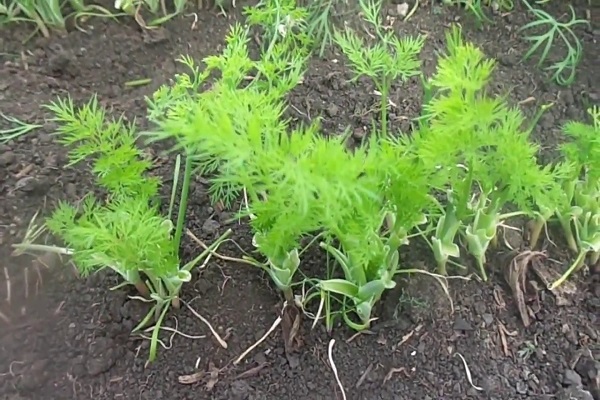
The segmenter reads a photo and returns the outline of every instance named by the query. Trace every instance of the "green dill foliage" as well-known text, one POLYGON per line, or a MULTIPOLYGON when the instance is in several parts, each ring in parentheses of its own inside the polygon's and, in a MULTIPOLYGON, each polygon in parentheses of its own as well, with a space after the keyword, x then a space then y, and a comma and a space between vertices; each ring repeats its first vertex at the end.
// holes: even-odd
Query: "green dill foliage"
MULTIPOLYGON (((171 103, 175 108, 167 111, 164 119, 157 121, 158 128, 154 135, 158 139, 176 138, 178 145, 190 150, 199 173, 210 178, 210 193, 213 201, 222 201, 228 206, 244 192, 248 199, 248 208, 241 211, 241 216, 250 216, 257 248, 267 259, 266 268, 279 288, 289 297, 293 273, 298 268, 297 251, 300 238, 321 228, 323 218, 335 222, 345 210, 339 200, 349 203, 358 199, 355 194, 360 187, 358 178, 362 171, 360 164, 347 164, 353 156, 344 149, 343 138, 328 139, 319 134, 317 125, 290 130, 285 120, 281 118, 284 106, 281 101, 257 84, 238 89, 219 81, 209 90, 182 101, 179 106, 171 103)), ((184 82, 196 80, 190 77, 180 79, 184 82)), ((175 84, 173 91, 179 91, 175 84)))
POLYGON ((137 135, 133 124, 126 125, 122 119, 110 121, 106 118, 105 111, 98 106, 97 98, 93 97, 88 103, 76 109, 71 99, 58 100, 47 107, 54 113, 53 121, 58 123, 57 137, 59 142, 71 148, 69 152, 70 165, 91 160, 91 167, 99 185, 108 191, 108 199, 104 204, 91 195, 85 199, 81 208, 62 202, 46 223, 51 232, 62 238, 73 251, 76 264, 82 273, 86 274, 98 269, 108 267, 120 274, 129 283, 135 285, 142 295, 148 295, 150 291, 142 281, 139 272, 150 273, 159 276, 177 273, 178 267, 177 250, 172 247, 170 231, 173 225, 159 215, 158 208, 151 206, 151 201, 157 194, 159 183, 158 178, 146 176, 151 165, 136 146, 137 135))
POLYGON ((408 234, 424 221, 425 214, 432 206, 432 199, 429 195, 430 174, 418 161, 409 141, 383 137, 375 133, 364 148, 357 149, 346 165, 362 169, 357 181, 361 186, 356 192, 358 198, 348 202, 337 201, 347 210, 338 220, 324 220, 324 230, 340 244, 338 248, 327 242, 320 244, 335 258, 342 270, 344 279, 337 278, 321 281, 318 286, 322 291, 343 296, 342 318, 352 329, 361 330, 369 327, 372 319, 372 309, 385 290, 396 287, 394 277, 399 271, 400 248, 408 243, 408 234), (358 316, 359 322, 354 322, 350 316, 350 310, 358 316))
MULTIPOLYGON (((252 216, 252 225, 256 234, 255 242, 260 251, 267 259, 267 264, 256 263, 268 271, 280 289, 289 295, 292 276, 298 266, 297 247, 301 236, 319 228, 317 206, 328 211, 317 199, 316 192, 322 200, 326 196, 320 193, 325 181, 312 179, 311 173, 316 174, 318 164, 334 162, 326 143, 318 142, 315 127, 302 128, 290 133, 287 122, 281 118, 284 111, 283 96, 299 82, 303 64, 299 63, 283 75, 264 67, 263 60, 250 61, 247 46, 248 31, 235 24, 227 38, 227 47, 222 54, 205 58, 206 70, 202 71, 188 58, 183 60, 188 66, 191 73, 178 75, 173 85, 161 88, 149 102, 150 114, 157 127, 150 135, 155 140, 176 139, 176 149, 183 148, 193 157, 195 167, 199 173, 210 178, 210 194, 213 202, 222 201, 228 207, 244 192, 250 202, 240 214, 252 216), (201 85, 212 71, 220 71, 220 77, 209 90, 201 91, 201 85), (262 77, 247 83, 244 78, 254 69, 262 72, 262 77), (307 149, 319 154, 320 160, 305 158, 307 149), (306 168, 298 169, 297 163, 306 163, 306 168)), ((327 189, 336 190, 336 184, 327 189)))
POLYGON ((574 170, 578 176, 583 178, 586 183, 591 186, 597 185, 600 180, 600 107, 595 106, 588 109, 588 113, 591 119, 591 123, 586 123, 574 121, 567 123, 564 127, 564 132, 569 141, 562 146, 562 151, 566 160, 574 166, 574 170))
POLYGON ((363 76, 369 77, 381 95, 381 113, 380 122, 382 135, 387 136, 387 111, 389 95, 392 84, 398 79, 404 81, 411 77, 420 74, 420 62, 418 58, 424 43, 424 36, 398 38, 392 30, 384 29, 381 14, 382 1, 374 0, 360 0, 359 2, 366 22, 375 30, 376 43, 369 43, 350 28, 335 31, 334 36, 335 41, 347 58, 354 73, 354 81, 363 76))
POLYGON ((148 199, 156 195, 160 181, 154 177, 147 176, 147 171, 151 166, 151 162, 145 158, 142 152, 136 145, 137 136, 134 124, 126 124, 122 118, 110 122, 106 117, 105 112, 98 104, 95 95, 87 104, 76 110, 71 98, 60 99, 46 107, 55 114, 52 120, 58 124, 57 138, 58 142, 71 148, 69 152, 70 161, 68 166, 84 161, 92 161, 92 172, 96 175, 98 184, 114 196, 139 196, 148 199))
MULTIPOLYGON (((161 216, 154 207, 150 207, 148 203, 133 197, 120 197, 103 206, 92 196, 87 196, 79 209, 61 202, 46 224, 50 231, 63 239, 68 247, 74 249, 73 259, 80 272, 85 276, 102 268, 109 267, 120 274, 126 281, 136 284, 141 284, 139 272, 160 276, 175 276, 180 268, 177 251, 173 248, 171 236, 172 224, 161 216)), ((142 289, 145 294, 149 291, 142 289)))
POLYGON ((189 72, 176 75, 172 84, 163 86, 153 94, 152 98, 147 98, 149 118, 153 121, 160 121, 165 117, 184 116, 190 108, 195 107, 197 96, 209 96, 212 90, 207 90, 201 93, 202 89, 211 86, 208 80, 212 73, 218 73, 220 77, 216 84, 220 87, 227 87, 232 90, 243 89, 253 92, 259 91, 264 100, 260 107, 264 106, 264 101, 273 102, 281 101, 290 91, 300 83, 306 66, 306 57, 295 53, 274 53, 267 57, 263 52, 261 58, 255 61, 250 58, 248 46, 250 32, 239 24, 234 24, 226 38, 226 46, 221 54, 209 56, 203 59, 206 68, 202 70, 190 56, 182 56, 178 61, 187 67, 189 72))
POLYGON ((519 209, 518 214, 531 214, 538 203, 553 203, 561 194, 556 182, 556 170, 538 165, 536 155, 539 149, 529 139, 529 131, 523 128, 526 120, 518 109, 509 107, 503 98, 487 96, 485 90, 494 68, 494 61, 485 58, 482 52, 470 43, 464 43, 459 29, 455 26, 447 35, 447 54, 440 58, 436 74, 428 81, 435 93, 431 101, 424 105, 425 123, 417 139, 419 160, 445 177, 445 183, 433 189, 447 196, 448 203, 444 208, 443 216, 438 220, 436 233, 431 240, 440 272, 445 274, 445 265, 449 257, 458 257, 458 249, 455 243, 455 235, 460 232, 467 242, 469 251, 476 259, 483 279, 487 279, 484 267, 486 250, 495 239, 497 228, 505 217, 500 213, 507 204, 513 204, 519 209))
POLYGON ((584 264, 586 256, 590 255, 590 265, 597 264, 600 257, 600 109, 596 106, 587 110, 592 120, 590 124, 572 121, 564 125, 564 131, 569 141, 562 146, 564 160, 562 164, 568 173, 561 180, 565 201, 553 209, 560 223, 569 247, 577 256, 575 261, 562 277, 552 284, 550 288, 556 288, 561 284, 575 271, 579 270, 584 264))
MULTIPOLYGON (((58 123, 58 141, 70 147, 70 165, 90 160, 99 185, 108 191, 108 197, 103 201, 89 195, 77 206, 61 202, 46 222, 46 227, 65 242, 80 272, 84 275, 109 267, 124 279, 124 284, 134 285, 145 301, 152 301, 154 305, 149 313, 135 330, 142 329, 154 316, 155 324, 151 342, 149 360, 154 361, 156 354, 160 325, 170 305, 179 308, 179 293, 183 283, 191 280, 191 269, 208 254, 209 250, 182 266, 179 257, 179 245, 181 237, 185 199, 180 199, 180 216, 175 234, 171 220, 162 216, 157 205, 153 205, 159 184, 158 178, 147 176, 151 164, 136 146, 137 134, 133 124, 127 125, 121 119, 109 121, 94 96, 88 104, 76 109, 70 99, 53 103, 48 108, 55 113, 54 121, 58 123)), ((212 245, 212 249, 219 245, 230 232, 228 231, 212 245)), ((64 249, 50 249, 64 253, 64 249)))

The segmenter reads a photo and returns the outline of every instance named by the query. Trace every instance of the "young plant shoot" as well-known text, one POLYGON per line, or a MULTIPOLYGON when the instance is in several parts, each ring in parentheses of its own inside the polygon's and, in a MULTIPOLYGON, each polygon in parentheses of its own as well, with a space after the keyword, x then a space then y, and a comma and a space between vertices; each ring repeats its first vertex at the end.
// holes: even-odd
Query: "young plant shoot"
POLYGON ((483 280, 488 280, 484 266, 489 245, 496 239, 497 229, 507 217, 532 213, 535 204, 554 204, 561 194, 556 182, 556 171, 548 167, 540 167, 536 160, 537 146, 529 141, 529 130, 523 130, 524 119, 520 111, 509 107, 502 98, 492 98, 486 95, 485 88, 494 69, 494 60, 485 59, 483 53, 470 43, 464 43, 459 29, 455 26, 447 35, 447 54, 440 57, 437 71, 427 84, 436 92, 430 102, 424 106, 425 123, 417 136, 416 144, 421 162, 431 166, 441 175, 445 175, 445 184, 433 188, 447 195, 447 206, 439 206, 444 212, 437 222, 435 235, 432 239, 432 246, 440 274, 445 274, 448 258, 460 255, 455 236, 459 234, 466 240, 468 252, 475 257, 483 280), (509 214, 501 214, 507 204, 514 204, 519 210, 509 214))
POLYGON ((392 85, 398 78, 404 81, 411 77, 420 74, 420 62, 418 58, 424 43, 424 37, 420 36, 399 39, 392 30, 384 29, 381 16, 381 10, 382 2, 377 0, 359 0, 363 15, 366 22, 371 25, 375 32, 376 42, 369 44, 351 29, 336 30, 334 34, 334 40, 346 56, 355 75, 353 81, 357 80, 363 76, 370 77, 381 96, 380 115, 380 132, 383 136, 387 136, 387 117, 389 96, 392 85))
MULTIPOLYGON (((222 242, 229 233, 228 231, 203 253, 185 265, 180 266, 179 251, 180 238, 173 235, 174 226, 171 220, 161 215, 157 204, 159 180, 149 175, 150 162, 136 146, 137 135, 133 124, 127 124, 121 119, 108 122, 95 97, 87 104, 77 110, 70 99, 57 101, 48 107, 55 115, 54 121, 58 123, 58 141, 72 148, 69 153, 70 165, 85 161, 90 161, 99 186, 107 192, 107 198, 104 202, 89 194, 78 206, 61 202, 45 224, 49 231, 64 241, 69 251, 57 247, 37 245, 22 245, 31 250, 42 250, 72 255, 75 264, 83 276, 104 268, 109 268, 121 276, 126 284, 134 285, 141 296, 141 300, 155 303, 151 311, 135 330, 145 327, 153 317, 156 322, 152 338, 149 362, 153 361, 156 355, 158 335, 161 323, 170 305, 179 307, 179 293, 183 283, 191 280, 191 270, 222 242)), ((183 229, 178 227, 175 231, 180 236, 183 229)), ((179 213, 185 215, 185 209, 180 208, 179 213)), ((183 224, 183 218, 178 218, 178 223, 183 224)))

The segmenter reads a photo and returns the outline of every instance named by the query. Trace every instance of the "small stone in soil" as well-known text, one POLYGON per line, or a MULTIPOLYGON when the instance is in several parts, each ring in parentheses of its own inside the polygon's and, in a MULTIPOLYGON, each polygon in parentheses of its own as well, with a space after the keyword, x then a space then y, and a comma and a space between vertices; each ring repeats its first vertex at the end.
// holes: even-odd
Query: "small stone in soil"
POLYGON ((594 399, 590 392, 574 387, 564 388, 557 392, 553 399, 557 400, 594 400, 594 399))
POLYGON ((453 327, 454 331, 472 331, 473 327, 466 321, 462 318, 458 317, 455 321, 453 327))
POLYGON ((231 394, 233 399, 244 399, 248 397, 252 391, 251 387, 246 381, 240 380, 236 380, 231 384, 230 389, 231 394))
POLYGON ((518 381, 516 385, 516 389, 517 393, 522 394, 527 394, 528 385, 524 382, 522 381, 518 381))
POLYGON ((202 227, 202 229, 203 233, 208 234, 215 234, 220 227, 220 223, 212 219, 207 219, 204 223, 202 227))
POLYGON ((16 159, 16 158, 15 154, 11 151, 5 151, 0 154, 0 167, 6 167, 14 163, 16 159))
POLYGON ((488 313, 486 313, 482 315, 482 317, 487 327, 493 323, 494 319, 493 315, 488 313))
POLYGON ((568 369, 564 371, 563 378, 563 384, 567 386, 571 386, 580 387, 582 386, 582 379, 580 375, 576 372, 574 370, 568 369))

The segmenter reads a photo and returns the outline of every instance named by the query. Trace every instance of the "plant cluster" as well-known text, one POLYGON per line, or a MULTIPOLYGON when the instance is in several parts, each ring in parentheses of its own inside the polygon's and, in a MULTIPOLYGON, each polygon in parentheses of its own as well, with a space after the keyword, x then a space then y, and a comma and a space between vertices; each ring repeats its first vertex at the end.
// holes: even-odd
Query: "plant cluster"
POLYGON ((174 0, 173 4, 174 10, 168 10, 164 0, 116 0, 114 6, 117 12, 112 11, 95 3, 90 3, 85 0, 0 0, 0 26, 11 23, 23 22, 32 23, 37 27, 34 35, 38 31, 45 37, 50 37, 52 30, 61 31, 66 31, 66 21, 72 19, 76 28, 83 30, 79 25, 80 21, 94 17, 101 17, 116 18, 127 15, 132 16, 144 28, 157 26, 182 13, 190 0, 174 0), (156 18, 146 23, 140 15, 141 8, 147 11, 156 18))
POLYGON ((554 215, 562 230, 569 249, 577 255, 575 261, 562 277, 552 284, 550 288, 554 289, 562 283, 575 271, 579 270, 584 264, 586 259, 589 255, 589 265, 594 265, 598 263, 600 256, 600 109, 597 105, 588 110, 592 123, 570 122, 565 125, 564 132, 569 140, 566 144, 561 146, 562 158, 556 169, 561 171, 561 176, 558 182, 562 190, 562 199, 557 203, 541 204, 537 217, 532 225, 531 238, 532 247, 536 245, 542 230, 548 222, 554 215))
MULTIPOLYGON (((454 28, 447 34, 447 53, 440 56, 437 74, 424 81, 429 100, 411 136, 389 134, 386 119, 388 94, 392 83, 420 74, 418 56, 424 40, 419 37, 399 39, 382 29, 377 2, 361 2, 366 21, 376 29, 376 43, 367 43, 351 30, 333 33, 336 42, 347 57, 356 77, 369 76, 381 93, 380 124, 375 123, 371 133, 360 148, 350 151, 346 148, 344 135, 329 137, 319 134, 318 123, 292 128, 283 117, 285 95, 299 81, 297 73, 278 75, 285 84, 283 90, 272 91, 268 73, 242 85, 242 79, 254 70, 263 71, 261 64, 268 56, 255 63, 249 59, 246 46, 247 32, 238 25, 231 31, 224 55, 205 62, 209 67, 204 73, 188 61, 191 73, 178 76, 176 82, 155 94, 152 115, 164 114, 162 119, 156 118, 158 129, 151 134, 157 139, 174 139, 183 148, 192 149, 201 173, 211 177, 213 200, 229 203, 243 194, 247 203, 239 215, 249 217, 254 231, 254 244, 264 259, 251 262, 267 271, 288 302, 293 299, 294 276, 301 268, 304 238, 311 238, 335 260, 336 268, 327 271, 327 279, 307 277, 301 283, 313 285, 314 293, 301 299, 321 298, 320 307, 330 329, 335 299, 340 301, 344 321, 357 330, 370 325, 373 307, 385 290, 395 286, 394 275, 400 272, 400 251, 412 235, 427 238, 438 263, 438 273, 445 276, 447 263, 460 256, 460 243, 475 259, 482 279, 486 280, 486 253, 497 242, 497 231, 507 218, 521 215, 533 217, 543 205, 559 207, 564 201, 561 180, 566 179, 565 168, 539 165, 536 156, 539 149, 528 137, 541 112, 528 126, 520 110, 508 106, 504 99, 485 94, 495 64, 470 43, 464 43, 459 28, 454 28), (197 90, 216 64, 220 66, 223 77, 204 93, 197 90), (509 204, 518 211, 504 213, 509 204)), ((284 46, 286 52, 298 51, 284 46)), ((303 68, 297 63, 295 73, 303 68)))
POLYGON ((152 164, 135 144, 139 137, 133 123, 128 124, 122 119, 109 121, 94 96, 89 103, 76 109, 71 100, 58 100, 47 107, 55 114, 54 120, 58 125, 58 141, 71 148, 69 153, 70 165, 89 161, 97 184, 106 194, 100 198, 90 193, 76 205, 62 201, 45 223, 45 228, 64 242, 65 247, 38 245, 30 243, 43 233, 43 229, 36 229, 34 234, 24 244, 14 246, 21 251, 47 251, 71 256, 80 273, 84 276, 102 269, 108 268, 117 273, 124 281, 118 287, 132 285, 137 291, 139 300, 153 303, 151 310, 134 331, 144 328, 155 319, 150 352, 150 362, 155 358, 160 326, 170 306, 180 308, 179 293, 183 284, 191 280, 191 271, 209 255, 231 232, 226 232, 207 250, 182 266, 179 251, 187 202, 190 168, 184 169, 184 182, 179 200, 177 227, 172 221, 180 163, 176 169, 168 216, 162 215, 159 208, 158 190, 161 182, 149 173, 152 164))
MULTIPOLYGON (((336 31, 333 36, 356 76, 368 76, 381 93, 380 117, 360 147, 349 150, 345 135, 322 135, 318 122, 295 126, 285 116, 287 95, 301 82, 313 46, 304 18, 307 12, 290 1, 276 13, 263 6, 248 10, 251 26, 232 25, 223 53, 203 59, 204 69, 187 56, 179 60, 189 68, 147 99, 151 129, 141 134, 121 119, 108 122, 95 99, 77 111, 69 99, 50 106, 59 124, 59 139, 71 148, 71 163, 90 160, 99 186, 109 194, 103 201, 89 195, 79 206, 61 203, 45 225, 65 242, 68 248, 56 251, 72 255, 82 273, 109 267, 137 289, 141 297, 156 303, 152 314, 157 322, 153 337, 155 347, 160 323, 170 305, 178 306, 180 287, 190 279, 190 271, 226 238, 227 232, 195 259, 181 266, 179 249, 192 170, 209 179, 211 200, 230 207, 243 198, 237 217, 249 219, 255 252, 242 260, 265 271, 288 303, 304 307, 315 298, 319 305, 315 321, 324 317, 328 330, 338 318, 357 331, 371 326, 374 307, 386 290, 394 288, 396 274, 422 272, 440 278, 447 274, 447 264, 457 265, 463 249, 474 258, 481 279, 487 280, 487 254, 497 241, 498 228, 510 217, 523 216, 535 219, 534 233, 556 215, 572 248, 580 254, 574 266, 578 269, 587 255, 597 263, 599 250, 599 109, 591 109, 592 125, 569 123, 564 130, 573 140, 563 147, 564 159, 555 165, 541 166, 536 158, 539 148, 528 137, 542 111, 529 124, 518 109, 508 105, 504 98, 489 95, 486 90, 496 63, 464 39, 456 25, 446 33, 446 51, 439 55, 437 71, 427 79, 420 72, 419 54, 425 40, 419 36, 400 39, 382 29, 377 2, 361 1, 363 14, 376 33, 374 42, 364 41, 354 30, 336 31), (186 157, 176 226, 171 219, 177 189, 178 167, 167 216, 161 214, 156 201, 160 182, 149 174, 150 164, 135 144, 140 135, 151 141, 175 141, 174 150, 186 157), (399 84, 421 75, 426 100, 410 134, 391 132, 387 122, 388 97, 392 83, 399 84), (437 266, 437 274, 401 266, 401 255, 409 241, 420 237, 430 244, 437 266), (306 249, 315 243, 330 259, 320 276, 309 276, 302 263, 306 249), (250 57, 248 46, 251 27, 258 25, 269 34, 257 61, 250 57), (298 295, 297 285, 302 285, 302 295, 298 295)), ((38 250, 49 246, 25 244, 20 247, 38 250)))

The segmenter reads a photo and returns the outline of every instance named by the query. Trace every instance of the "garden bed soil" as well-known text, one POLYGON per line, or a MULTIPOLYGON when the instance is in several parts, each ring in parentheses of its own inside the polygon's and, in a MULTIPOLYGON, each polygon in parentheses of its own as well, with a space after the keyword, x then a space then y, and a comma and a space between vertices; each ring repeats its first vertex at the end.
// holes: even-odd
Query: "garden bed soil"
MULTIPOLYGON (((145 97, 172 78, 180 68, 174 60, 185 53, 197 60, 220 51, 230 23, 240 16, 239 8, 226 18, 207 10, 182 17, 155 31, 142 32, 133 21, 108 22, 96 19, 84 23, 87 33, 76 31, 49 39, 34 39, 24 46, 21 42, 30 32, 28 27, 4 28, 0 35, 0 97, 2 114, 44 126, 0 148, 0 295, 6 299, 5 275, 10 277, 11 301, 0 303, 0 400, 51 399, 342 399, 328 356, 329 340, 336 339, 331 355, 348 399, 539 399, 600 398, 600 284, 596 275, 575 278, 562 299, 545 290, 531 271, 526 278, 534 288, 525 295, 531 325, 525 327, 515 306, 515 298, 503 276, 511 258, 493 254, 488 262, 492 277, 489 282, 450 280, 453 307, 434 279, 424 276, 411 276, 386 296, 377 312, 380 318, 369 332, 357 336, 343 327, 336 327, 331 337, 320 324, 311 330, 311 321, 304 317, 298 336, 300 344, 295 354, 285 354, 280 328, 276 330, 238 365, 232 361, 264 335, 279 315, 281 300, 266 277, 251 267, 213 260, 183 291, 183 300, 210 322, 227 344, 226 349, 219 345, 205 324, 187 307, 169 314, 166 323, 188 337, 164 332, 157 362, 145 366, 150 341, 129 335, 146 309, 122 290, 108 290, 119 281, 110 273, 99 273, 85 279, 77 277, 66 259, 11 257, 10 245, 21 240, 30 219, 38 210, 43 216, 60 200, 76 201, 95 188, 84 166, 66 168, 66 151, 52 140, 53 128, 42 105, 69 94, 78 105, 96 95, 112 116, 137 117, 144 125, 145 97), (147 86, 126 87, 125 82, 145 78, 152 79, 147 86)), ((533 138, 543 144, 546 160, 561 140, 561 125, 571 119, 583 119, 587 105, 600 102, 599 27, 578 31, 586 51, 575 84, 566 88, 549 83, 532 63, 519 61, 528 48, 517 28, 527 22, 526 13, 515 11, 477 29, 469 17, 453 10, 425 5, 407 22, 395 21, 398 34, 427 34, 427 44, 422 57, 427 74, 435 68, 435 52, 443 49, 444 29, 452 22, 462 22, 467 37, 498 61, 492 91, 506 94, 530 116, 543 104, 553 103, 535 130, 533 138)), ((368 82, 349 83, 350 74, 337 51, 314 60, 303 82, 290 97, 290 116, 305 122, 321 115, 324 132, 339 133, 349 125, 357 142, 369 125, 378 100, 368 82)), ((248 228, 228 222, 231 214, 214 210, 209 203, 203 181, 194 180, 187 228, 207 243, 230 227, 240 248, 251 250, 248 228)), ((421 90, 417 79, 393 89, 391 119, 393 128, 407 130, 409 119, 419 114, 421 90)), ((559 237, 553 236, 559 248, 548 245, 551 257, 538 260, 542 268, 562 268, 568 260, 559 237)), ((406 265, 432 267, 431 255, 417 244, 404 251, 406 265)), ((156 173, 168 179, 172 171, 172 159, 155 147, 156 173)), ((184 250, 186 258, 198 253, 199 246, 187 237, 184 250)), ((308 269, 320 269, 323 261, 316 254, 305 260, 308 269)), ((229 244, 220 250, 230 256, 241 255, 236 247, 229 244)), ((582 3, 577 9, 580 16, 589 6, 582 3)), ((566 11, 558 1, 554 14, 566 11)))

